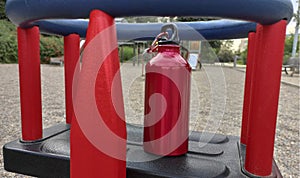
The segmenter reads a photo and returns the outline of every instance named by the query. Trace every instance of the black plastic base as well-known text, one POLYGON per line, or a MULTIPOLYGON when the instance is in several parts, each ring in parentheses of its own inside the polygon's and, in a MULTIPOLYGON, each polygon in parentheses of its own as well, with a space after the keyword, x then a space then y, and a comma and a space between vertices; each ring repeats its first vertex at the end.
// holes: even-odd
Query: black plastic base
MULTIPOLYGON (((134 162, 143 158, 155 158, 155 156, 144 152, 142 145, 142 128, 128 125, 127 130, 128 135, 127 154, 128 159, 127 164, 127 177, 134 178, 166 178, 201 177, 205 178, 216 177, 248 177, 243 172, 241 167, 244 147, 239 147, 239 138, 234 136, 214 135, 212 139, 207 144, 208 138, 213 135, 207 134, 202 134, 198 132, 191 132, 189 139, 189 152, 183 156, 175 157, 164 157, 146 162, 134 162), (204 147, 200 147, 199 144, 206 143, 204 147)), ((69 125, 61 124, 44 130, 44 139, 33 143, 27 143, 17 140, 6 144, 3 148, 5 170, 22 174, 40 177, 69 177, 70 169, 69 154, 70 156, 69 135, 69 125)), ((275 164, 272 177, 281 176, 275 164)), ((101 166, 98 173, 101 174, 101 166)))

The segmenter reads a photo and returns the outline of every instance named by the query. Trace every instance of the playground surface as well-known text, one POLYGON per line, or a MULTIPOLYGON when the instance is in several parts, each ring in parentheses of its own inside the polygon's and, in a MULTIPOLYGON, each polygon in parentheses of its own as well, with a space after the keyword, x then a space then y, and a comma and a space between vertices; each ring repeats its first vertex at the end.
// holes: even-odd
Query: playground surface
MULTIPOLYGON (((235 69, 227 66, 209 65, 204 65, 202 70, 192 72, 191 112, 190 129, 200 131, 205 130, 230 135, 240 135, 240 130, 242 113, 244 82, 245 74, 241 68, 235 69), (214 116, 212 107, 217 102, 223 101, 225 98, 225 107, 220 109, 220 114, 224 117, 214 118, 208 116, 214 116), (209 123, 213 121, 218 124, 212 128, 209 123)), ((282 76, 283 81, 297 84, 295 86, 282 83, 281 87, 276 134, 274 157, 284 177, 299 177, 300 152, 299 145, 300 100, 299 85, 299 74, 292 77, 286 76, 283 71, 282 76)), ((0 145, 19 138, 21 134, 18 70, 18 65, 13 64, 7 65, 0 65, 0 74, 1 78, 0 83, 0 108, 2 109, 0 113, 0 145)), ((43 114, 43 123, 45 128, 50 126, 56 123, 63 122, 65 102, 64 97, 64 72, 63 67, 52 66, 48 65, 42 65, 41 72, 42 72, 43 114)), ((125 108, 127 121, 133 123, 142 124, 144 99, 144 77, 141 76, 142 70, 141 65, 133 67, 132 63, 124 63, 121 67, 121 72, 123 83, 123 92, 125 100, 125 108)), ((4 171, 3 166, 2 148, 0 151, 0 177, 26 177, 4 171)))

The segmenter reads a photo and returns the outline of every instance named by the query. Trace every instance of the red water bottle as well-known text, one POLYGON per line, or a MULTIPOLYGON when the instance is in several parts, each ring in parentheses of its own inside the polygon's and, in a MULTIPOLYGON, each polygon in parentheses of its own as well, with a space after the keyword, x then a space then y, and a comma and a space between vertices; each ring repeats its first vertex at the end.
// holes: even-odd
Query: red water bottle
POLYGON ((144 135, 144 150, 149 153, 165 156, 175 156, 185 154, 188 150, 189 118, 190 83, 191 73, 191 67, 187 62, 180 54, 179 38, 177 28, 175 24, 170 24, 162 27, 162 32, 155 40, 150 51, 154 51, 158 54, 148 62, 146 66, 145 102, 144 135), (173 33, 172 37, 168 39, 167 29, 171 29, 173 33))

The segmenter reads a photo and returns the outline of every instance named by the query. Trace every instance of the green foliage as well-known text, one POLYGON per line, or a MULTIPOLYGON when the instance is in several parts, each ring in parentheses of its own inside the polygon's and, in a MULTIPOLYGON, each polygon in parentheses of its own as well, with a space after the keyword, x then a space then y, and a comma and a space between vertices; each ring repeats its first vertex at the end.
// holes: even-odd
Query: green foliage
POLYGON ((63 39, 59 37, 53 36, 45 36, 41 35, 40 42, 40 47, 41 63, 48 63, 51 56, 52 57, 58 57, 63 55, 63 39))
POLYGON ((17 62, 17 43, 16 37, 13 35, 9 35, 5 36, 1 35, 0 38, 0 63, 13 63, 17 62))
POLYGON ((7 19, 5 12, 5 1, 4 0, 0 0, 0 19, 7 19))
POLYGON ((206 21, 215 20, 218 18, 208 17, 192 17, 186 16, 188 17, 179 17, 178 16, 177 21, 185 22, 196 21, 206 21))
MULTIPOLYGON (((0 63, 17 63, 18 61, 17 41, 16 28, 13 24, 6 20, 0 20, 0 63)), ((41 63, 48 63, 50 57, 58 57, 63 55, 63 42, 62 38, 57 37, 53 36, 45 36, 41 35, 40 40, 40 45, 41 63)))
MULTIPOLYGON (((283 64, 287 64, 288 59, 291 57, 292 50, 293 46, 294 35, 293 34, 289 34, 291 35, 286 36, 285 43, 284 53, 284 57, 283 64)), ((296 51, 300 50, 299 49, 299 45, 297 45, 297 49, 296 51)))
POLYGON ((220 50, 218 53, 218 57, 220 62, 232 62, 235 54, 234 53, 231 49, 231 48, 233 45, 233 41, 227 40, 223 43, 222 44, 220 50))
POLYGON ((0 59, 0 63, 12 63, 17 62, 17 43, 15 26, 9 22, 5 20, 0 20, 0 59))
POLYGON ((244 61, 240 59, 238 61, 237 59, 237 64, 240 65, 245 65, 244 61))
POLYGON ((222 45, 222 42, 219 40, 211 40, 213 41, 209 41, 210 46, 213 48, 215 53, 218 54, 222 45))
POLYGON ((226 49, 221 49, 218 54, 219 62, 232 62, 234 57, 234 53, 230 50, 226 49))
MULTIPOLYGON (((123 61, 127 61, 133 58, 134 57, 133 48, 134 47, 128 46, 124 46, 122 47, 123 49, 123 54, 122 56, 120 52, 120 59, 121 57, 123 61)), ((121 53, 121 48, 120 51, 121 53)))
POLYGON ((242 52, 238 51, 235 53, 238 57, 239 55, 239 60, 238 58, 237 63, 242 65, 246 65, 247 61, 247 51, 248 53, 247 49, 243 50, 242 52))
POLYGON ((8 33, 11 34, 16 35, 16 26, 10 22, 6 20, 0 20, 0 31, 1 29, 0 33, 1 31, 0 35, 4 35, 8 33))
POLYGON ((293 42, 294 36, 293 34, 286 36, 285 43, 285 47, 284 54, 286 55, 291 54, 293 46, 293 42))
POLYGON ((147 16, 149 17, 145 16, 143 18, 143 16, 141 17, 127 17, 126 20, 131 23, 142 23, 153 22, 157 22, 157 17, 147 16))

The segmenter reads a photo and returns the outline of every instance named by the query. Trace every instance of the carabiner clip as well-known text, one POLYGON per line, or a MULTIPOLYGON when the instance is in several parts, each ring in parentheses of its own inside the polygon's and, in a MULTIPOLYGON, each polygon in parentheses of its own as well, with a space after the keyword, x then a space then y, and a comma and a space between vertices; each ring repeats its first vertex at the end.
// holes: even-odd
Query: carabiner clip
POLYGON ((150 47, 150 48, 147 49, 147 53, 149 53, 154 52, 157 48, 158 44, 158 40, 162 37, 165 36, 167 39, 169 36, 168 32, 161 32, 160 34, 156 36, 156 37, 152 43, 150 47))

